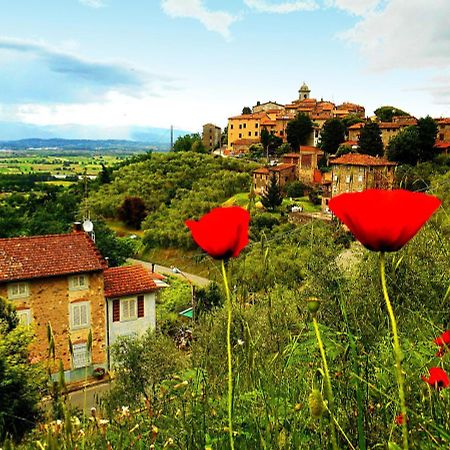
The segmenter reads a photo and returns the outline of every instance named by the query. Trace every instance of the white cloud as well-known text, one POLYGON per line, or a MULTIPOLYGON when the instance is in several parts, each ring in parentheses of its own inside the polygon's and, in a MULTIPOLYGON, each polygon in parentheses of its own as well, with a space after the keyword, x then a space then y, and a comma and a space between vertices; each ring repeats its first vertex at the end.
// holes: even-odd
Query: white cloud
POLYGON ((359 16, 364 15, 373 10, 380 4, 381 0, 326 0, 326 5, 330 7, 334 7, 342 10, 359 16))
POLYGON ((100 8, 106 6, 105 2, 102 0, 79 0, 79 2, 87 6, 94 8, 100 8))
POLYGON ((343 38, 359 47, 370 68, 381 70, 401 68, 422 68, 450 67, 450 29, 449 25, 450 9, 450 0, 435 0, 428 2, 421 0, 389 0, 382 10, 367 13, 352 29, 342 34, 343 38))
POLYGON ((276 13, 290 13, 298 11, 308 11, 313 10, 318 8, 318 4, 313 0, 302 0, 279 2, 274 2, 263 0, 244 0, 244 2, 248 7, 253 9, 259 12, 276 13))
POLYGON ((204 25, 207 30, 219 33, 220 34, 227 39, 230 38, 230 26, 239 18, 227 12, 221 11, 211 11, 206 8, 202 0, 162 0, 161 5, 163 11, 172 18, 189 18, 198 20, 204 25))

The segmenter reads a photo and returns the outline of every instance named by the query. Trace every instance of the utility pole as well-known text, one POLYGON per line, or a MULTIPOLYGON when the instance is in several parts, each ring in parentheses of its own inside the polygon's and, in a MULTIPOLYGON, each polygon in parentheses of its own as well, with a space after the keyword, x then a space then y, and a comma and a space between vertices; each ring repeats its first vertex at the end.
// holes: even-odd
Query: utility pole
POLYGON ((173 151, 173 125, 171 125, 170 136, 170 151, 173 151))

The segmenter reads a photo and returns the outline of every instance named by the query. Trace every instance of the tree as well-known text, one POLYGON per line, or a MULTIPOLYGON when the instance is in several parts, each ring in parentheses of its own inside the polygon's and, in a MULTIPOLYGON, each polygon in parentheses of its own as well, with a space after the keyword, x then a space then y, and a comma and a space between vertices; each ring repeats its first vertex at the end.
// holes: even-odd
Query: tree
POLYGON ((420 140, 418 127, 414 126, 410 126, 402 130, 395 136, 389 142, 386 153, 389 160, 404 164, 415 165, 419 160, 419 146, 420 140))
POLYGON ((141 223, 145 219, 146 215, 146 207, 144 201, 139 197, 126 197, 122 204, 118 210, 118 218, 128 225, 136 229, 140 229, 141 223))
POLYGON ((243 115, 250 114, 252 114, 252 111, 250 107, 246 106, 244 108, 243 106, 242 113, 243 115))
POLYGON ((28 347, 32 339, 32 331, 25 327, 19 326, 15 312, 5 299, 0 298, 0 443, 4 440, 7 434, 19 440, 26 432, 32 428, 40 413, 39 408, 39 402, 41 398, 40 392, 44 385, 44 376, 38 367, 30 364, 28 347))
POLYGON ((379 156, 383 155, 384 150, 383 143, 381 137, 381 131, 378 124, 374 122, 368 122, 361 130, 358 142, 359 148, 359 153, 366 154, 374 156, 379 156))
POLYGON ((340 144, 345 141, 345 133, 346 129, 344 124, 341 120, 336 118, 332 118, 325 122, 321 132, 321 147, 326 153, 331 154, 335 154, 340 144))
POLYGON ((300 181, 296 180, 289 183, 286 187, 286 192, 288 196, 294 198, 298 198, 303 196, 305 191, 308 187, 303 183, 300 181))
POLYGON ((96 245, 103 257, 108 257, 108 265, 111 267, 119 266, 125 263, 125 261, 135 253, 135 241, 130 238, 121 238, 117 236, 115 232, 108 228, 108 226, 102 221, 96 221, 95 228, 96 245))
POLYGON ((262 144, 258 143, 259 144, 252 144, 249 148, 249 156, 252 158, 260 158, 264 156, 264 150, 265 150, 262 144))
POLYGON ((374 112, 378 119, 382 122, 391 122, 394 116, 409 116, 409 113, 406 112, 396 107, 390 106, 384 106, 377 108, 374 112))
POLYGON ((291 146, 294 151, 298 151, 300 145, 306 145, 313 130, 313 125, 311 119, 305 114, 299 113, 295 119, 291 121, 289 121, 286 128, 287 140, 291 146))
POLYGON ((436 156, 436 152, 434 148, 435 143, 438 130, 437 124, 429 115, 424 118, 419 119, 417 124, 419 137, 419 161, 423 162, 432 160, 436 156))
POLYGON ((351 126, 357 123, 361 123, 365 121, 364 119, 359 116, 355 114, 349 114, 342 119, 342 121, 347 129, 351 126))
POLYGON ((102 169, 99 174, 98 177, 100 184, 107 184, 111 182, 111 175, 112 171, 111 169, 107 167, 102 163, 101 165, 102 169))
MULTIPOLYGON (((279 157, 287 153, 291 152, 291 148, 289 143, 281 143, 275 150, 277 156, 279 157)), ((280 139, 279 137, 278 139, 280 139)))
POLYGON ((280 188, 278 183, 276 174, 273 172, 271 176, 266 190, 261 196, 261 202, 265 208, 270 210, 274 210, 282 204, 282 196, 280 188))
POLYGON ((183 152, 192 151, 200 153, 205 153, 206 151, 205 147, 204 147, 200 136, 197 132, 192 134, 187 134, 183 136, 178 137, 174 144, 173 149, 174 152, 178 152, 185 151, 183 152))

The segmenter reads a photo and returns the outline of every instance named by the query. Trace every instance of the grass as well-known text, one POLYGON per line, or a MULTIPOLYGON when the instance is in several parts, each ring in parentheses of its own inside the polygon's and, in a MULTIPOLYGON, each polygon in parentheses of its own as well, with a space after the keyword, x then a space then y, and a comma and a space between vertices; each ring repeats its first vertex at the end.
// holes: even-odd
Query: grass
POLYGON ((249 199, 249 193, 247 192, 242 192, 244 193, 239 193, 233 196, 224 202, 223 205, 224 207, 235 206, 240 206, 244 208, 248 207, 249 199))
POLYGON ((310 201, 308 197, 304 196, 306 197, 302 197, 290 200, 289 198, 284 198, 283 200, 282 207, 287 207, 292 205, 302 206, 303 210, 303 212, 311 213, 316 212, 320 212, 321 210, 321 205, 315 205, 310 201))
POLYGON ((117 233, 118 236, 123 237, 134 235, 141 237, 145 236, 144 235, 144 231, 142 230, 137 230, 130 227, 124 224, 122 221, 114 219, 105 219, 105 221, 109 228, 117 233))

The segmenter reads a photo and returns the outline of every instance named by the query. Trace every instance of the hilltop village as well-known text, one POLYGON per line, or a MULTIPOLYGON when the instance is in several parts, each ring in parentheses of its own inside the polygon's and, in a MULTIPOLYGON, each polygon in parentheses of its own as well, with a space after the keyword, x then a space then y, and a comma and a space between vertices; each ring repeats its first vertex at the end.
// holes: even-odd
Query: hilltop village
MULTIPOLYGON (((275 178, 282 192, 288 184, 298 180, 308 189, 318 189, 322 199, 322 212, 329 213, 328 204, 331 197, 346 192, 360 191, 371 188, 391 189, 395 183, 395 167, 404 161, 388 153, 389 144, 400 134, 408 128, 417 126, 419 122, 417 118, 393 107, 380 107, 378 116, 366 117, 365 107, 348 101, 338 105, 328 100, 311 98, 311 89, 303 82, 298 92, 298 98, 285 106, 274 101, 258 102, 251 108, 245 107, 241 114, 229 118, 223 134, 219 126, 208 123, 203 126, 202 142, 205 148, 225 156, 238 158, 260 156, 266 156, 266 165, 253 171, 253 189, 256 194, 267 192, 271 177, 275 178), (300 139, 295 138, 295 126, 300 119, 309 118, 309 127, 303 123, 304 132, 300 139), (360 147, 361 133, 364 141, 360 147), (289 130, 294 137, 289 139, 289 130)), ((433 148, 434 154, 448 154, 450 146, 450 118, 435 118, 436 130, 433 148)))

